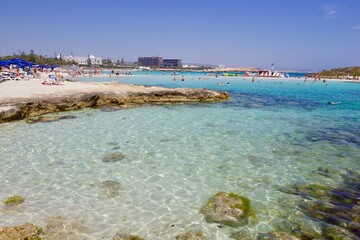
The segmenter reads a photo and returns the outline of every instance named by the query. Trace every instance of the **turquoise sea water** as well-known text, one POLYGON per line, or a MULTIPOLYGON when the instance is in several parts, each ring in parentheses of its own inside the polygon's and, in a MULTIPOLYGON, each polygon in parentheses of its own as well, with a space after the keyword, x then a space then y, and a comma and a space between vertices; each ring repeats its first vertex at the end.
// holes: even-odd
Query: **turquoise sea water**
POLYGON ((0 124, 0 157, 1 161, 0 178, 0 200, 13 195, 25 196, 25 202, 17 208, 10 211, 0 210, 0 225, 14 225, 29 222, 45 227, 48 217, 61 216, 70 224, 75 221, 82 228, 73 228, 75 239, 112 239, 115 233, 130 232, 148 239, 173 239, 177 234, 192 230, 202 230, 212 239, 230 239, 228 235, 238 229, 207 222, 198 211, 208 198, 220 191, 240 193, 250 199, 257 214, 257 220, 244 226, 255 235, 275 230, 289 230, 299 221, 319 230, 319 223, 311 219, 298 209, 299 197, 280 192, 279 188, 297 183, 317 183, 336 186, 341 180, 340 175, 348 170, 360 171, 360 84, 339 82, 317 83, 295 79, 282 80, 262 79, 253 82, 248 78, 187 75, 184 82, 172 80, 173 76, 150 75, 135 75, 118 78, 101 78, 79 79, 83 81, 119 81, 126 83, 180 87, 210 88, 229 92, 232 98, 227 102, 207 104, 148 105, 115 111, 103 111, 99 109, 85 109, 80 111, 59 113, 63 115, 73 115, 77 118, 46 123, 28 124, 24 121, 0 124), (119 192, 110 197, 103 185, 103 181, 115 181, 121 184, 119 192), (104 155, 119 152, 126 157, 119 162, 103 162, 104 155), (318 174, 319 166, 335 173, 330 177, 318 174), (328 105, 329 101, 342 103, 337 105, 328 105), (223 82, 224 86, 216 85, 223 82))

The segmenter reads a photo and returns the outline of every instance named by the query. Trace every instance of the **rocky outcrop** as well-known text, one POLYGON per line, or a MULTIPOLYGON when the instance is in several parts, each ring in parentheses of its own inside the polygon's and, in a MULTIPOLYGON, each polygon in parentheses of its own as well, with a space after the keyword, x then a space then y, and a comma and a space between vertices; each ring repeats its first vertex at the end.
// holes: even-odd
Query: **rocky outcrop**
POLYGON ((229 93, 202 89, 183 89, 151 90, 150 87, 147 91, 126 93, 108 92, 75 93, 66 95, 58 95, 28 98, 22 99, 11 99, 5 102, 0 103, 0 123, 23 119, 29 117, 33 117, 48 113, 81 109, 82 108, 111 105, 126 106, 129 104, 159 104, 170 103, 193 102, 209 102, 222 101, 229 98, 229 93))

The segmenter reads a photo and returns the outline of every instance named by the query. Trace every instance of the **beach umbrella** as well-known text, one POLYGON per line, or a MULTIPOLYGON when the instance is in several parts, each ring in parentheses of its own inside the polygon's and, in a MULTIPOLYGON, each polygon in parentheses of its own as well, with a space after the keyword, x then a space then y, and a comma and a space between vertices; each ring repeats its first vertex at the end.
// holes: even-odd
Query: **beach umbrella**
POLYGON ((0 66, 5 66, 9 65, 7 61, 4 61, 0 60, 0 66))
POLYGON ((17 65, 15 66, 23 68, 27 66, 32 66, 33 64, 34 63, 28 62, 22 59, 14 58, 15 59, 11 59, 7 61, 8 65, 17 65))

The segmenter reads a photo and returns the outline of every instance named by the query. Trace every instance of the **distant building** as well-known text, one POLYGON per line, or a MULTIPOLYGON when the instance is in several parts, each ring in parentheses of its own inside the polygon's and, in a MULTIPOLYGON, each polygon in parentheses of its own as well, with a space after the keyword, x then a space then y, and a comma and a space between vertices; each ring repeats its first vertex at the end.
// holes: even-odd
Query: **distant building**
POLYGON ((149 67, 162 67, 163 65, 163 58, 161 57, 139 57, 138 59, 138 63, 140 66, 149 67))
POLYGON ((82 65, 102 65, 103 63, 103 58, 101 57, 96 57, 93 55, 89 55, 88 57, 76 56, 72 55, 67 56, 63 56, 63 55, 58 56, 58 58, 60 58, 63 60, 68 61, 66 62, 75 61, 77 64, 82 65))
POLYGON ((162 59, 164 58, 157 56, 159 57, 139 57, 138 59, 138 63, 140 66, 147 67, 174 67, 172 68, 182 67, 182 63, 181 59, 162 59))
POLYGON ((111 59, 109 58, 103 58, 102 61, 102 65, 107 65, 108 66, 113 65, 113 63, 111 59))
POLYGON ((182 67, 182 63, 181 59, 164 59, 163 62, 163 67, 168 67, 177 68, 182 67))

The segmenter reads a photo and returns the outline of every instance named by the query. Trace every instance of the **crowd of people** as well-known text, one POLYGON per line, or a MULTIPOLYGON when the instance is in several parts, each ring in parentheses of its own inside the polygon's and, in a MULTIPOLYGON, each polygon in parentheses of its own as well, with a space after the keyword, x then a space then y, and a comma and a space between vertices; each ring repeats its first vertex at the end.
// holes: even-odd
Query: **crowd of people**
POLYGON ((0 81, 14 80, 16 81, 29 80, 34 78, 43 79, 45 80, 43 81, 48 81, 49 76, 53 76, 57 78, 56 79, 60 80, 64 78, 64 74, 65 74, 61 68, 56 67, 52 67, 30 66, 19 66, 10 64, 5 66, 0 66, 0 81))

